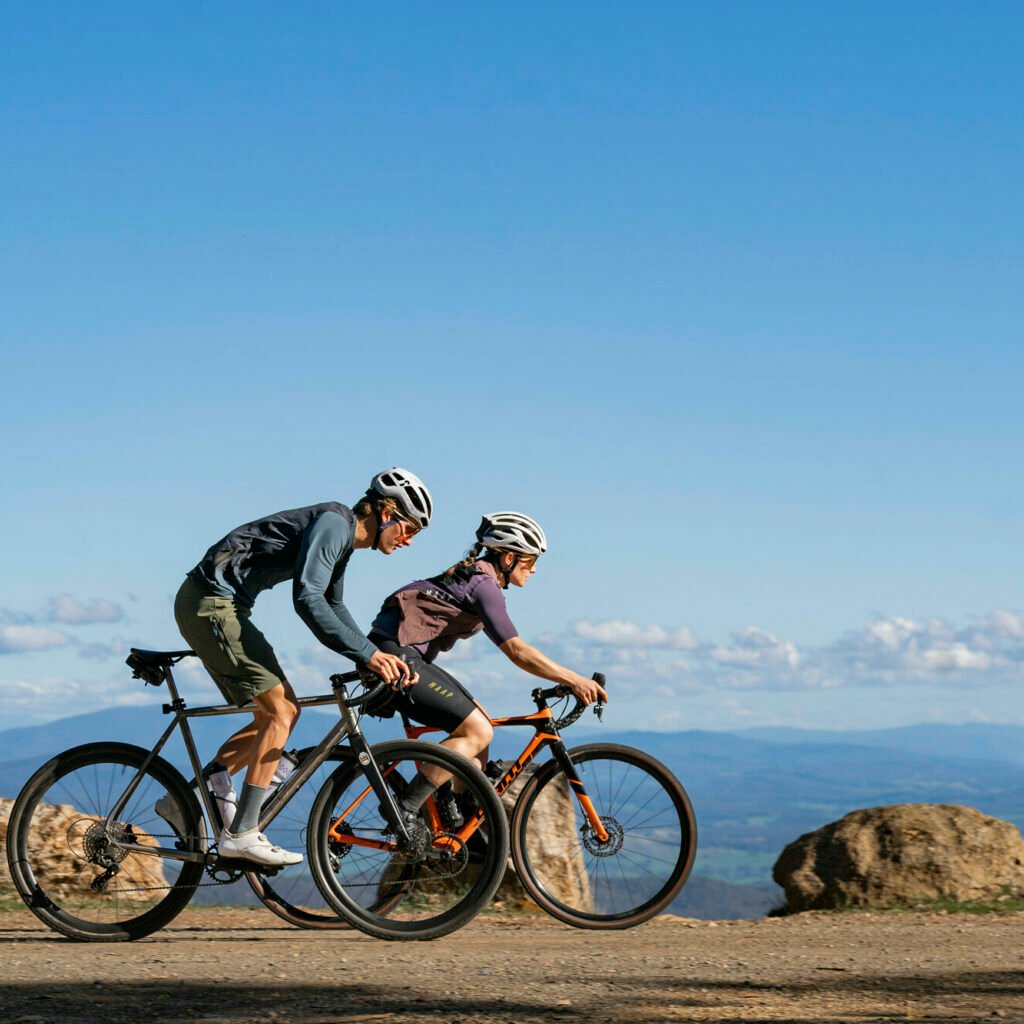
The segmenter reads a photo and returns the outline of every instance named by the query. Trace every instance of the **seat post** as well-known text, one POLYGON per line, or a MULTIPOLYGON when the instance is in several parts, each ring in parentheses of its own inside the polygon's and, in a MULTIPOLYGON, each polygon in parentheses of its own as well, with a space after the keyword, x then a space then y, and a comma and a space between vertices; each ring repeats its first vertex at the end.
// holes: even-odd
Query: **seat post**
POLYGON ((174 679, 170 664, 167 664, 164 669, 165 678, 171 698, 171 703, 174 707, 180 704, 181 709, 184 710, 185 705, 179 696, 174 679))

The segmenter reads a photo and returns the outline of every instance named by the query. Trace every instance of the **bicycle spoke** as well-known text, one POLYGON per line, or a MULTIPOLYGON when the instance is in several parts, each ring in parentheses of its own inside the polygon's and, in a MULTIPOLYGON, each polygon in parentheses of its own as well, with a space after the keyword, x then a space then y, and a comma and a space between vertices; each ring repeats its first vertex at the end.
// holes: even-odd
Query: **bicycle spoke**
POLYGON ((169 830, 159 825, 150 805, 165 791, 180 807, 182 820, 188 822, 186 783, 174 769, 158 759, 152 760, 141 777, 127 807, 108 823, 108 816, 147 758, 146 751, 123 744, 90 744, 66 752, 30 779, 12 810, 8 831, 13 883, 46 924, 76 939, 103 940, 138 937, 160 927, 183 907, 202 874, 202 865, 162 859, 160 855, 136 853, 132 845, 160 845, 155 836, 169 830), (54 864, 50 850, 68 850, 65 860, 54 864))
POLYGON ((684 882, 692 862, 694 832, 691 811, 682 787, 660 764, 639 752, 613 745, 595 744, 569 752, 608 837, 600 841, 578 802, 574 800, 574 828, 559 825, 550 817, 552 804, 543 816, 533 814, 547 798, 541 795, 564 784, 558 768, 546 768, 525 786, 516 810, 513 855, 523 883, 542 907, 562 920, 581 927, 624 927, 644 921, 668 904, 684 882), (539 852, 542 847, 550 851, 553 828, 575 833, 575 844, 567 839, 558 853, 544 858, 539 852), (535 831, 535 843, 528 838, 535 831))

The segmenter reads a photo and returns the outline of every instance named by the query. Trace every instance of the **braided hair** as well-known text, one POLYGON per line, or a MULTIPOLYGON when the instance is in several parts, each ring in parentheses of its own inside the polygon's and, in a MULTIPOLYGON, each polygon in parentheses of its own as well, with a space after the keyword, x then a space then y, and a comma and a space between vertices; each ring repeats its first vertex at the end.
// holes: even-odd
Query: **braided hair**
POLYGON ((467 553, 464 559, 452 565, 441 574, 439 578, 450 579, 458 573, 469 569, 481 556, 486 546, 478 540, 467 553))

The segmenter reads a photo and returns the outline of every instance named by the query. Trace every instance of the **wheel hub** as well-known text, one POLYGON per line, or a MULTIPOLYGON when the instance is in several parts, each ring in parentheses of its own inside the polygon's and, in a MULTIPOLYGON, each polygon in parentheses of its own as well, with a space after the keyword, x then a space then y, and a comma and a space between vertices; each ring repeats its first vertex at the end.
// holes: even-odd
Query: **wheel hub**
POLYGON ((607 857, 618 853, 624 842, 624 830, 617 820, 610 816, 602 816, 600 820, 608 836, 607 840, 602 842, 587 823, 581 829, 581 836, 584 847, 591 854, 598 857, 607 857))
MULTIPOLYGON (((128 856, 128 851, 117 844, 134 842, 135 838, 131 826, 116 822, 110 824, 109 828, 103 821, 90 821, 81 838, 82 851, 86 860, 91 863, 105 867, 121 862, 128 856)), ((69 837, 78 825, 84 825, 90 819, 83 819, 74 823, 69 830, 69 837)))

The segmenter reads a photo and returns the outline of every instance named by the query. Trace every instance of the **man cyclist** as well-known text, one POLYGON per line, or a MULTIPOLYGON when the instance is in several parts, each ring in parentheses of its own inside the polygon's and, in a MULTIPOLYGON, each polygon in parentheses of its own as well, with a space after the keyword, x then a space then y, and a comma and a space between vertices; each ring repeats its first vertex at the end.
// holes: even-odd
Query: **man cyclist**
MULTIPOLYGON (((269 789, 285 777, 282 750, 298 719, 301 708, 269 642, 250 620, 250 609, 260 592, 291 579, 294 609, 322 644, 393 683, 412 684, 417 678, 395 653, 381 650, 361 632, 343 602, 344 573, 353 550, 369 548, 387 555, 408 544, 431 521, 432 501, 425 484, 411 472, 395 466, 376 475, 354 509, 335 501, 279 512, 238 527, 214 544, 187 576, 175 598, 175 617, 182 635, 201 660, 226 698, 239 706, 254 702, 253 721, 227 739, 205 771, 225 820, 217 851, 222 858, 239 858, 274 867, 298 863, 303 856, 272 845, 258 829, 259 811, 269 789), (223 812, 232 808, 231 774, 246 768, 245 783, 230 822, 223 812)), ((155 809, 175 825, 166 813, 175 803, 165 796, 155 809)))
MULTIPOLYGON (((459 680, 433 663, 438 654, 452 649, 457 641, 481 631, 518 667, 531 674, 566 687, 587 705, 608 696, 595 681, 559 664, 522 638, 508 616, 503 592, 510 585, 522 588, 536 571, 537 560, 547 549, 546 535, 536 521, 520 513, 506 511, 484 515, 476 534, 476 542, 466 558, 437 576, 411 583, 387 597, 372 625, 369 638, 381 651, 403 658, 419 679, 413 688, 396 692, 382 709, 386 717, 399 710, 416 722, 445 729, 449 734, 442 744, 485 767, 493 728, 485 712, 459 680)), ((402 814, 411 825, 426 798, 447 779, 445 774, 433 768, 416 775, 400 798, 402 814)), ((457 823, 459 816, 450 791, 441 790, 437 799, 450 823, 457 823)))

